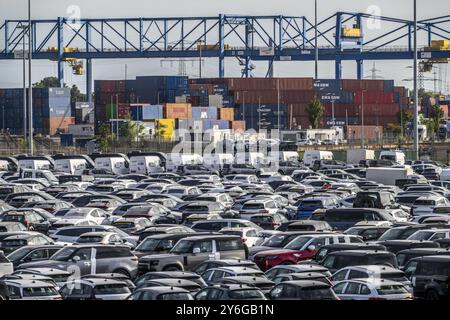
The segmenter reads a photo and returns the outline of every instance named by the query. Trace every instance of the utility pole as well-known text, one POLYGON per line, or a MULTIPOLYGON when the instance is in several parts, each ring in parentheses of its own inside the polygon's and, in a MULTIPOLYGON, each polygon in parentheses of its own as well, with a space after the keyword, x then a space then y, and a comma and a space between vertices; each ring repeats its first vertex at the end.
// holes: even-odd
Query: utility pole
POLYGON ((363 89, 362 93, 361 110, 361 122, 362 126, 361 131, 361 148, 364 149, 365 145, 365 135, 364 128, 365 130, 364 123, 364 95, 365 91, 363 89))
POLYGON ((318 78, 318 62, 319 58, 318 39, 318 5, 317 1, 319 0, 315 0, 315 80, 319 79, 318 78))
POLYGON ((29 87, 28 94, 28 104, 29 114, 28 118, 29 122, 29 151, 30 155, 34 155, 33 132, 33 114, 32 105, 33 107, 32 100, 33 99, 32 92, 32 43, 31 38, 32 34, 31 13, 31 0, 28 0, 28 47, 29 51, 28 62, 28 78, 29 76, 28 83, 29 87))
POLYGON ((413 132, 414 138, 414 148, 415 160, 419 159, 419 146, 418 123, 418 61, 417 57, 418 53, 417 40, 417 0, 414 0, 414 61, 413 65, 414 91, 414 123, 413 127, 414 133, 413 132))
POLYGON ((23 97, 23 137, 26 144, 27 138, 27 100, 26 79, 26 39, 27 29, 28 27, 24 25, 20 25, 23 32, 22 41, 22 67, 23 75, 22 73, 23 81, 23 93, 22 91, 23 97))

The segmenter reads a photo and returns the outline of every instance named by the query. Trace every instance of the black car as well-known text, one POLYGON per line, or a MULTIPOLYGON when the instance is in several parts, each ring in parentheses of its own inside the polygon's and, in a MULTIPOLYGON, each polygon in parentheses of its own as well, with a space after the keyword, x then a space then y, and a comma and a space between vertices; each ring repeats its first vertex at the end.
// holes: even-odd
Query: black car
POLYGON ((149 272, 139 277, 135 282, 136 286, 138 286, 147 281, 158 279, 183 279, 192 281, 198 284, 202 287, 206 287, 207 286, 205 282, 201 276, 197 274, 192 272, 178 271, 163 271, 161 272, 149 272))
POLYGON ((386 241, 378 241, 377 243, 386 247, 388 252, 389 251, 395 254, 396 253, 402 250, 408 249, 419 248, 438 248, 439 244, 433 241, 417 240, 388 240, 386 241))
POLYGON ((8 255, 8 259, 13 263, 14 268, 23 263, 49 259, 56 252, 64 246, 60 245, 33 245, 31 246, 25 246, 18 249, 12 252, 8 255))
POLYGON ((428 256, 435 255, 450 255, 450 248, 414 248, 412 249, 407 249, 399 251, 396 255, 398 264, 400 269, 401 269, 412 259, 418 257, 428 256))
POLYGON ((342 268, 350 266, 361 265, 384 265, 393 267, 397 268, 397 262, 396 257, 393 253, 386 251, 355 250, 349 250, 347 251, 339 251, 333 252, 327 255, 320 264, 328 269, 332 273, 333 273, 342 268))
POLYGON ((222 279, 221 284, 238 284, 257 288, 261 290, 264 294, 268 293, 273 287, 275 284, 274 282, 264 277, 242 276, 233 276, 229 277, 226 277, 222 279))
POLYGON ((344 232, 345 234, 361 236, 364 241, 375 241, 379 239, 384 233, 390 229, 389 227, 364 226, 356 226, 348 229, 344 232))
POLYGON ((162 233, 160 234, 155 234, 144 238, 134 250, 133 252, 136 256, 140 257, 145 255, 166 253, 170 251, 179 239, 199 234, 193 233, 177 233, 171 234, 162 233))
POLYGON ((410 277, 413 285, 413 289, 414 297, 418 299, 437 300, 448 300, 450 297, 450 256, 434 255, 436 256, 427 256, 411 259, 404 268, 405 274, 410 277))
POLYGON ((321 281, 303 280, 295 280, 293 281, 286 281, 281 283, 277 285, 272 289, 268 295, 271 300, 339 300, 335 293, 333 291, 330 284, 321 281))
POLYGON ((395 240, 404 240, 419 230, 437 228, 445 228, 446 226, 442 224, 413 224, 411 225, 405 225, 391 228, 384 233, 379 237, 378 241, 395 240))
POLYGON ((257 288, 253 286, 248 286, 240 284, 222 284, 220 285, 207 287, 201 290, 194 296, 195 300, 266 300, 265 296, 263 292, 257 288))
POLYGON ((192 271, 198 274, 202 274, 206 271, 213 268, 228 267, 246 267, 259 270, 258 269, 258 267, 253 261, 245 260, 244 260, 222 259, 224 260, 208 260, 201 263, 195 267, 192 271))
POLYGON ((339 251, 354 250, 361 250, 386 251, 386 247, 382 245, 378 244, 355 243, 340 243, 336 244, 333 244, 321 246, 318 250, 312 261, 321 262, 327 255, 333 252, 339 251))
POLYGON ((188 290, 191 294, 195 294, 197 292, 202 289, 202 286, 197 283, 190 280, 185 279, 167 278, 162 278, 164 279, 159 279, 149 280, 142 282, 136 287, 136 290, 143 289, 141 288, 156 287, 165 286, 181 288, 188 290))
POLYGON ((19 222, 23 224, 28 230, 33 231, 38 231, 43 233, 47 233, 50 228, 51 224, 49 219, 49 214, 42 209, 12 209, 14 210, 9 210, 0 216, 0 220, 4 222, 19 222))

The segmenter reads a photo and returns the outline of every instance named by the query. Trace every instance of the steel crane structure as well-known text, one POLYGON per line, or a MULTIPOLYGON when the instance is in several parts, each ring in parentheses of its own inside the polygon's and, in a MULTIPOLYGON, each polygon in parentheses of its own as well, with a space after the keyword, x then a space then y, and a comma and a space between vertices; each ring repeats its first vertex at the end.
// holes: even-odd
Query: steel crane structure
MULTIPOLYGON (((315 24, 303 16, 247 16, 222 14, 211 17, 114 18, 86 19, 75 21, 60 17, 52 20, 32 20, 31 25, 32 51, 33 59, 44 59, 58 61, 58 77, 62 87, 64 80, 64 63, 75 59, 86 59, 87 92, 92 92, 92 63, 93 59, 160 58, 191 58, 198 57, 218 59, 218 77, 225 77, 225 58, 233 57, 245 62, 248 66, 243 70, 250 70, 250 61, 269 61, 269 77, 274 61, 315 61, 315 29, 317 28, 319 55, 319 61, 335 61, 335 79, 342 79, 342 61, 355 61, 357 66, 357 79, 364 79, 364 60, 400 60, 413 59, 413 46, 414 22, 409 20, 360 13, 338 12, 315 24), (346 35, 344 28, 349 25, 360 32, 346 35)), ((429 48, 433 39, 450 40, 450 14, 419 21, 418 28, 423 44, 419 47, 418 59, 447 61, 450 57, 450 50, 433 50, 429 48)), ((21 40, 26 32, 22 26, 28 21, 16 20, 7 20, 0 24, 0 59, 14 59, 17 51, 21 50, 21 40)), ((244 72, 243 76, 249 76, 249 72, 244 72)))

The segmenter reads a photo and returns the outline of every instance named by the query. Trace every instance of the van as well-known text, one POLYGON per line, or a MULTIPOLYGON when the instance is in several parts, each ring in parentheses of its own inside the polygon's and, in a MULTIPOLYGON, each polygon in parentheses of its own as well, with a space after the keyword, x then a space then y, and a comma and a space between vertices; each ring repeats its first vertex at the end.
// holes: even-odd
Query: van
POLYGON ((166 171, 169 172, 176 172, 176 171, 180 166, 189 165, 194 165, 203 164, 203 159, 201 155, 195 154, 172 153, 168 154, 167 153, 166 171))
POLYGON ((450 181, 450 169, 443 169, 440 175, 440 181, 450 181))
POLYGON ((329 151, 309 150, 308 150, 304 152, 303 163, 307 166, 312 166, 316 160, 333 160, 333 153, 329 151))
POLYGON ((140 274, 146 273, 150 271, 178 271, 191 270, 198 265, 207 260, 238 259, 245 260, 246 254, 244 244, 240 236, 228 235, 205 235, 201 236, 192 236, 179 240, 171 250, 169 254, 160 254, 143 256, 139 261, 138 270, 140 274))
POLYGON ((234 156, 231 154, 209 154, 203 156, 204 165, 208 168, 211 169, 218 171, 222 170, 224 167, 224 165, 230 165, 234 163, 234 156))
POLYGON ((406 159, 405 154, 401 151, 381 151, 379 158, 381 160, 385 160, 392 161, 399 165, 405 165, 405 161, 406 159))
POLYGON ((314 220, 319 220, 326 221, 334 230, 338 230, 343 231, 353 226, 357 223, 361 221, 389 221, 393 222, 394 219, 389 213, 382 209, 350 208, 338 208, 336 209, 329 209, 324 212, 320 210, 312 214, 311 219, 314 220))
POLYGON ((17 162, 19 163, 19 168, 22 169, 42 170, 49 170, 51 169, 51 165, 50 161, 46 160, 26 159, 21 159, 17 162))
POLYGON ((127 159, 117 156, 118 157, 112 156, 110 157, 108 156, 104 157, 97 157, 95 160, 95 169, 102 169, 110 172, 114 174, 119 175, 128 174, 129 172, 127 159))
POLYGON ((50 184, 57 184, 60 182, 59 181, 51 171, 47 170, 27 169, 23 169, 25 170, 21 170, 20 177, 24 179, 43 179, 47 180, 50 184))
POLYGON ((164 172, 160 158, 156 156, 132 156, 130 159, 130 173, 135 174, 141 174, 148 175, 148 174, 164 172))
POLYGON ((74 175, 81 175, 86 168, 87 167, 86 160, 82 159, 58 159, 56 160, 55 161, 55 170, 59 172, 62 172, 74 175))

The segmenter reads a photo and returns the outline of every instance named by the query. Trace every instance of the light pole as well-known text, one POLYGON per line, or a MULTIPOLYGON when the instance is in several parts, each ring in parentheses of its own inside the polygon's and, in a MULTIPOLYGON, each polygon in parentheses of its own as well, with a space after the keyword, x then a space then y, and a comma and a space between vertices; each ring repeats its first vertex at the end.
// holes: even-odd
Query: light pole
POLYGON ((33 114, 32 105, 33 107, 32 100, 33 96, 32 95, 32 45, 31 36, 32 32, 31 15, 31 0, 28 0, 28 56, 29 60, 28 61, 28 78, 29 76, 28 83, 29 87, 28 94, 28 104, 29 114, 28 118, 29 122, 29 152, 32 156, 34 152, 33 137, 33 114))
POLYGON ((318 41, 318 4, 318 0, 315 0, 315 80, 319 79, 318 78, 318 62, 319 58, 318 41))
POLYGON ((362 126, 361 131, 361 148, 364 149, 365 145, 365 135, 364 128, 365 130, 364 123, 364 96, 365 90, 362 91, 361 109, 361 122, 362 126))
POLYGON ((27 101, 26 80, 26 49, 25 51, 26 44, 26 40, 27 28, 29 27, 22 24, 20 27, 22 30, 23 35, 22 38, 22 63, 23 75, 22 73, 23 81, 23 132, 24 140, 26 143, 27 139, 27 101))
POLYGON ((418 64, 417 57, 418 53, 417 42, 417 0, 414 0, 414 60, 413 71, 414 77, 413 75, 414 81, 414 123, 413 127, 414 133, 414 152, 416 161, 419 157, 419 146, 418 123, 418 78, 417 80, 418 72, 418 64))

